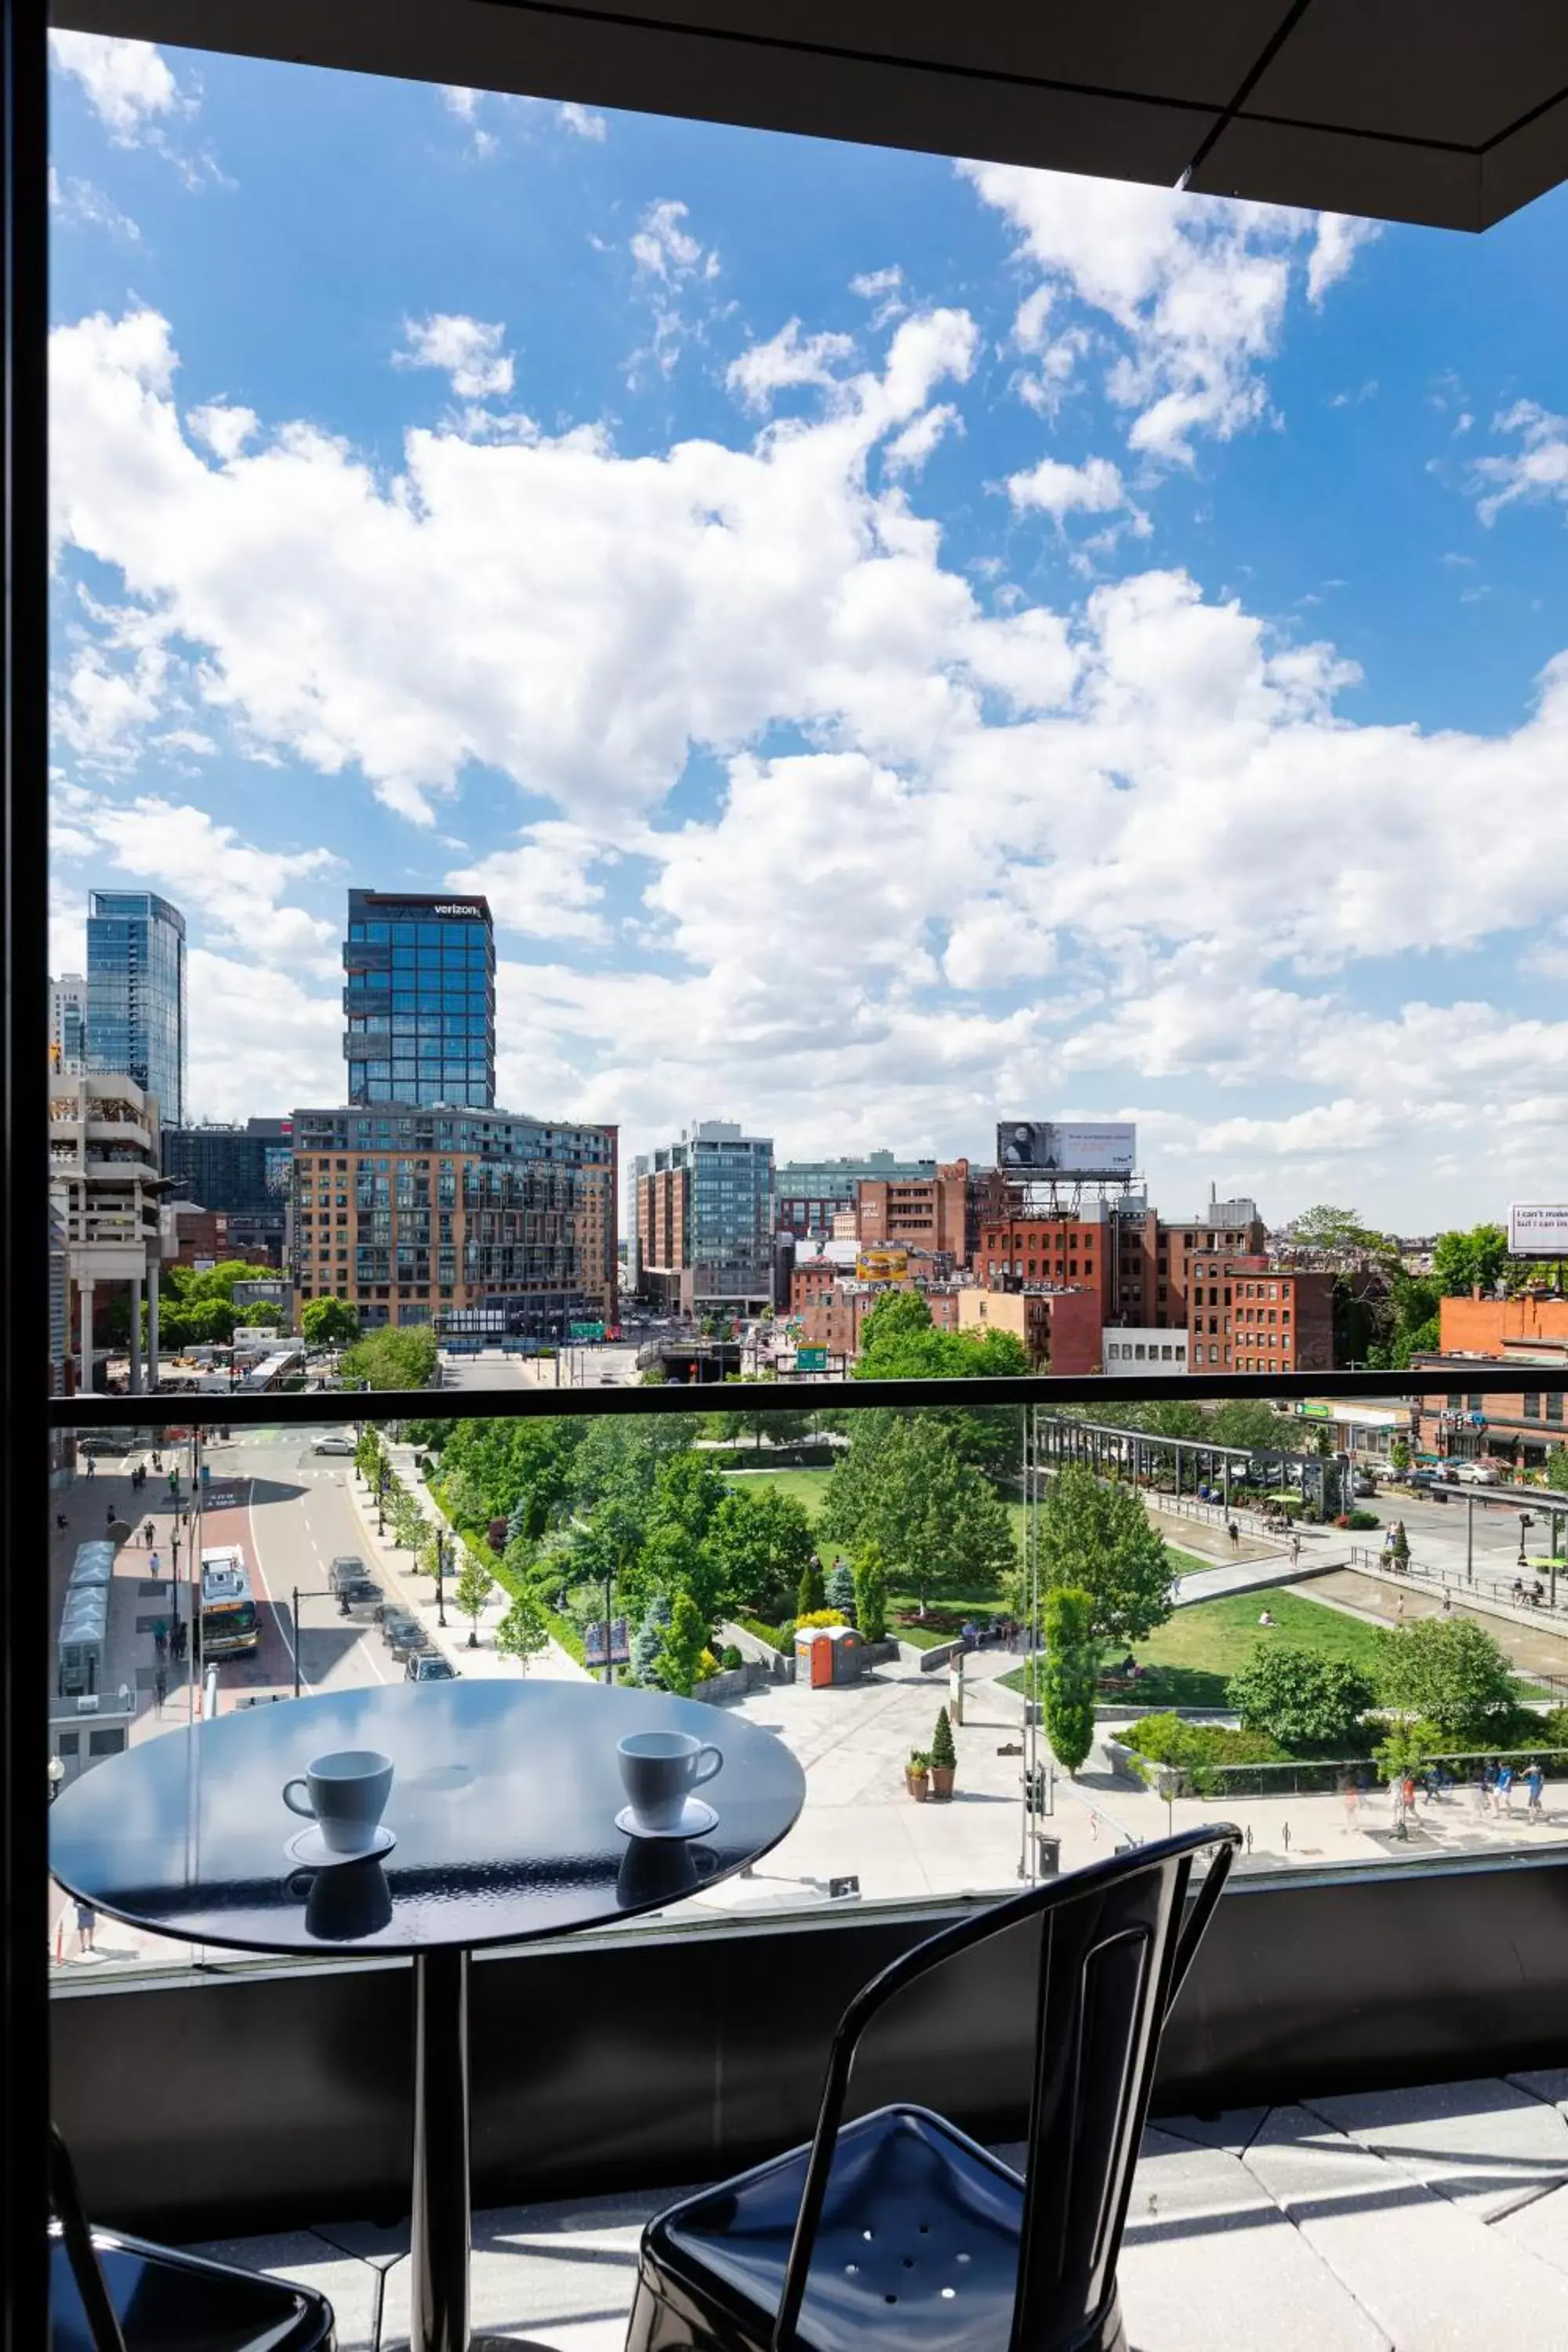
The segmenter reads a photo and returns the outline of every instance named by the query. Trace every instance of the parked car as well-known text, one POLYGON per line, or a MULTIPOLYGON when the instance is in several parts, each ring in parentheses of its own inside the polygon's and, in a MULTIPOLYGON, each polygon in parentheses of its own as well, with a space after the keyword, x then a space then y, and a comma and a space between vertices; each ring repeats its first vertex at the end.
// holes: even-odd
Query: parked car
POLYGON ((1353 1496, 1360 1499, 1374 1498, 1378 1491, 1376 1480, 1370 1473, 1361 1472, 1355 1475, 1352 1486, 1353 1496))
POLYGON ((1440 1465, 1443 1476, 1450 1483, 1494 1486, 1503 1483, 1503 1473, 1499 1465, 1487 1460, 1464 1458, 1447 1460, 1440 1465))
POLYGON ((329 1585, 335 1592, 345 1583, 367 1580, 369 1572, 365 1563, 359 1556, 340 1555, 333 1558, 329 1566, 329 1585))
POLYGON ((429 1637, 422 1624, 406 1611, 387 1608, 381 1616, 383 1637, 395 1659, 405 1658, 415 1653, 427 1651, 432 1647, 429 1637))
POLYGON ((364 1622, 374 1622, 382 1618, 386 1605, 384 1594, 381 1586, 366 1576, 346 1582, 336 1588, 341 1603, 345 1604, 350 1617, 364 1622))
POLYGON ((352 1437, 340 1433, 329 1433, 317 1440, 312 1450, 318 1455, 331 1455, 353 1456, 356 1450, 355 1442, 352 1437))
POLYGON ((433 1682, 457 1678, 458 1671, 446 1658, 431 1653, 421 1654, 411 1654, 405 1662, 405 1680, 416 1682, 433 1682))

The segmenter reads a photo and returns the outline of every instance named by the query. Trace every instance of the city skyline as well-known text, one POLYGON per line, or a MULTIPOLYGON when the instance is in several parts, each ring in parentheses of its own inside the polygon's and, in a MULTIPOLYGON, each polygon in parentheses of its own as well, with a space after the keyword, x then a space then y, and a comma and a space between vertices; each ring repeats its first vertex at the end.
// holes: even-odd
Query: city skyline
POLYGON ((618 1122, 629 1159, 698 1113, 774 1136, 781 1159, 897 1150, 984 1160, 997 1116, 1137 1120, 1152 1197, 1184 1210, 1217 1189, 1256 1194, 1277 1222, 1325 1197, 1407 1231, 1465 1223, 1547 1193, 1568 1133, 1564 854, 1545 828, 1568 706, 1560 594, 1565 324, 1550 300, 1561 193, 1476 241, 1215 200, 60 37, 56 91, 57 971, 81 969, 79 908, 88 875, 169 894, 192 918, 193 1115, 285 1109, 342 1090, 339 912, 347 881, 489 898, 497 917, 498 1102, 542 1116, 618 1122), (279 284, 275 259, 307 217, 319 266, 279 284), (268 95, 285 85, 300 136, 279 150, 268 95))

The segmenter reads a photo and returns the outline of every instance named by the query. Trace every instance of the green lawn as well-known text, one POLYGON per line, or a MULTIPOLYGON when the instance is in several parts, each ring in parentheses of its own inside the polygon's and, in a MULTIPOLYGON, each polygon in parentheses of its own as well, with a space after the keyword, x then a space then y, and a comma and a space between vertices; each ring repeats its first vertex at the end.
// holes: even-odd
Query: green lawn
POLYGON ((770 1488, 795 1497, 801 1503, 814 1520, 819 1512, 831 1471, 823 1469, 804 1469, 763 1470, 739 1473, 728 1471, 723 1474, 731 1484, 742 1489, 759 1487, 764 1480, 770 1488))
MULTIPOLYGON (((1131 1645, 1139 1663, 1152 1671, 1137 1686, 1137 1701, 1150 1709, 1171 1706, 1224 1708, 1228 1677, 1245 1662, 1257 1641, 1271 1639, 1372 1672, 1375 1629, 1369 1623, 1288 1591, 1268 1590, 1226 1596, 1178 1612, 1146 1640, 1131 1645), (1277 1632, 1259 1627, 1258 1617, 1266 1606, 1277 1622, 1277 1632)), ((1023 1691, 1024 1668, 1005 1678, 1010 1687, 1023 1691)))

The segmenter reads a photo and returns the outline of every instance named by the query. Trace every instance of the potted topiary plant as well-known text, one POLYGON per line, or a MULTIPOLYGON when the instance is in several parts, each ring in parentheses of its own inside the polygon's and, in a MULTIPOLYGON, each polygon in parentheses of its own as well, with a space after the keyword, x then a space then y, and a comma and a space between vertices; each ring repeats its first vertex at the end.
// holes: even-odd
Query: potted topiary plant
POLYGON ((906 1768, 906 1785, 909 1792, 916 1801, 924 1802, 929 1799, 931 1783, 930 1777, 931 1760, 926 1752, 912 1748, 906 1768))
POLYGON ((930 1755, 932 1794, 940 1800, 950 1800, 952 1793, 957 1760, 955 1748, 947 1706, 940 1707, 934 1729, 932 1747, 930 1755))

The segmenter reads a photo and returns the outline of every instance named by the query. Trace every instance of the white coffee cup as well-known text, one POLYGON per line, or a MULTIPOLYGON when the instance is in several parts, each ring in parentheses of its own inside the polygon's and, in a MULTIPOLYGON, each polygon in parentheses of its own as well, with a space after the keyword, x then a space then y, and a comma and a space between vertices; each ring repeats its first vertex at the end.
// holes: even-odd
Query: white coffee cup
POLYGON ((324 1845, 337 1853, 360 1852, 372 1843, 391 1790, 394 1770, 392 1760, 375 1750, 332 1751, 310 1761, 304 1775, 288 1781, 282 1790, 283 1801, 291 1811, 317 1822, 324 1845))
POLYGON ((619 1740, 617 1752, 620 1774, 638 1827, 663 1832, 678 1827, 688 1801, 697 1788, 714 1779, 723 1767, 721 1751, 687 1733, 671 1730, 634 1733, 619 1740))

